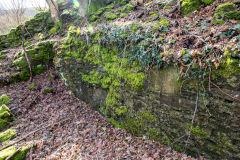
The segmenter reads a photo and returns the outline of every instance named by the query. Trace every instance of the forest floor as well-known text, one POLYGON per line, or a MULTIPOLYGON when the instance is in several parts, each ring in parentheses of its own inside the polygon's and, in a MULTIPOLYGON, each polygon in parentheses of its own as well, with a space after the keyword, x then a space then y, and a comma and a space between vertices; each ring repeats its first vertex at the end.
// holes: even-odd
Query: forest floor
POLYGON ((176 160, 178 159, 191 160, 195 159, 184 154, 174 151, 158 142, 155 142, 144 137, 143 138, 135 137, 123 129, 113 127, 101 114, 96 111, 92 110, 90 106, 85 103, 78 100, 73 94, 69 92, 56 74, 54 69, 50 69, 50 70, 40 75, 34 77, 33 83, 27 82, 23 82, 14 84, 0 88, 0 95, 5 93, 10 97, 11 102, 8 106, 13 111, 14 115, 17 119, 12 126, 19 132, 19 136, 12 140, 14 142, 26 136, 21 142, 23 144, 30 141, 38 145, 28 153, 28 159, 41 160, 39 159, 56 160, 91 159, 136 159, 151 159, 176 160), (50 88, 52 89, 50 93, 44 94, 44 88, 50 88), (34 131, 34 134, 28 134, 33 131, 34 131), (32 83, 32 89, 29 88, 32 83))

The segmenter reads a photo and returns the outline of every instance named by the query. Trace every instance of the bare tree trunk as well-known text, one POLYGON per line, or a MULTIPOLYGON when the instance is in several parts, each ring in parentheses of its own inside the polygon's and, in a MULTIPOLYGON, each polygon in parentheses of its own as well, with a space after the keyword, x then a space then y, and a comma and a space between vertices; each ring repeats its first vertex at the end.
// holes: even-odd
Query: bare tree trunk
POLYGON ((47 3, 51 12, 51 15, 55 22, 58 22, 59 20, 59 12, 58 5, 56 1, 57 0, 46 0, 47 3))
POLYGON ((24 41, 24 24, 21 29, 22 31, 22 46, 26 61, 27 61, 29 69, 30 75, 30 80, 32 83, 32 76, 33 78, 32 71, 31 62, 30 61, 25 48, 24 41))
POLYGON ((146 0, 137 0, 137 4, 138 3, 141 5, 143 5, 145 1, 146 0))
POLYGON ((80 4, 79 9, 79 13, 81 16, 85 16, 87 12, 89 5, 89 1, 91 0, 78 0, 79 4, 80 4))

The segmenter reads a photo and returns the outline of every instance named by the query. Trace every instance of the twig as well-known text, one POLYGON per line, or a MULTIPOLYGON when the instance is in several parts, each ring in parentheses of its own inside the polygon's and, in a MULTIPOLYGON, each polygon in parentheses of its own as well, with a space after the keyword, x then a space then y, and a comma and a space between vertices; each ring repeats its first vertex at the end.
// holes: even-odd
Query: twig
POLYGON ((208 85, 209 83, 208 87, 210 93, 211 90, 211 84, 210 86, 211 82, 211 66, 209 69, 209 82, 208 85))
POLYGON ((188 136, 184 149, 184 153, 186 149, 186 147, 191 136, 191 134, 193 127, 194 122, 196 115, 197 110, 198 108, 198 104, 199 94, 197 91, 197 95, 195 104, 195 108, 191 123, 190 131, 188 132, 188 136))
POLYGON ((0 149, 0 151, 1 151, 19 142, 23 140, 24 139, 25 139, 32 134, 33 134, 43 129, 44 129, 48 128, 57 124, 59 124, 63 122, 67 121, 71 119, 71 117, 66 119, 65 119, 61 121, 53 123, 54 124, 50 124, 46 126, 42 127, 31 132, 26 135, 18 140, 5 146, 0 149))
POLYGON ((209 82, 211 83, 216 87, 224 94, 231 98, 240 102, 240 99, 236 98, 229 94, 225 92, 218 86, 214 83, 213 82, 209 82))
POLYGON ((24 26, 21 27, 22 33, 22 46, 26 60, 27 61, 30 73, 30 81, 32 81, 32 76, 33 78, 32 73, 31 62, 30 61, 25 48, 24 43, 24 26))
POLYGON ((17 153, 21 151, 21 148, 18 148, 14 153, 5 159, 5 160, 9 160, 13 158, 17 153))
POLYGON ((170 144, 169 146, 171 146, 171 147, 180 140, 186 136, 188 135, 185 134, 183 135, 175 140, 175 141, 170 144))

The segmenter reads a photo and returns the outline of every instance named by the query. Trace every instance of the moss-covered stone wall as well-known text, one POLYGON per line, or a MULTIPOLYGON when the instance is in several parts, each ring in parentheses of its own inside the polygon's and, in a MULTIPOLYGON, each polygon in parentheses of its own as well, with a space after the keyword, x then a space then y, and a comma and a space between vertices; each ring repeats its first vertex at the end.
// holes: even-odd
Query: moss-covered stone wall
MULTIPOLYGON (((172 146, 179 151, 183 151, 191 125, 192 119, 196 104, 196 98, 198 92, 198 108, 191 134, 187 147, 187 152, 194 156, 202 155, 210 159, 236 159, 240 158, 239 151, 240 138, 239 131, 239 102, 222 93, 217 87, 211 84, 211 91, 208 91, 207 82, 200 82, 201 78, 197 77, 192 79, 179 80, 179 70, 171 64, 161 68, 154 66, 146 70, 144 64, 148 57, 141 56, 144 59, 137 59, 130 58, 132 53, 130 49, 126 47, 121 48, 108 40, 106 45, 102 42, 103 36, 101 32, 97 31, 92 33, 82 34, 74 30, 69 33, 68 38, 61 47, 61 51, 57 55, 55 59, 55 65, 59 72, 59 74, 67 87, 80 99, 88 103, 95 109, 99 111, 108 118, 113 125, 124 128, 138 136, 145 136, 172 146), (183 136, 180 140, 177 139, 183 136)), ((232 58, 237 50, 233 51, 230 47, 226 50, 220 66, 212 71, 212 82, 225 91, 233 95, 240 95, 239 70, 239 59, 232 58)), ((129 36, 128 30, 124 33, 119 34, 123 40, 125 35, 129 36)), ((149 46, 145 41, 137 42, 140 44, 149 46)), ((138 26, 133 26, 129 29, 134 31, 138 26)))

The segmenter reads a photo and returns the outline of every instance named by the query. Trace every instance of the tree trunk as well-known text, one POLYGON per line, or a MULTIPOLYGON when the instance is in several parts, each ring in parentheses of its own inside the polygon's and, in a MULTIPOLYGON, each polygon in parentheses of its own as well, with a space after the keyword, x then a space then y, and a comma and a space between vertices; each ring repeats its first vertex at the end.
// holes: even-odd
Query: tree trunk
POLYGON ((87 0, 78 0, 79 4, 80 4, 79 9, 79 13, 81 16, 85 16, 87 12, 89 6, 89 2, 91 1, 87 0))
POLYGON ((58 5, 56 1, 54 0, 46 0, 47 3, 51 12, 51 15, 55 22, 58 22, 59 20, 59 14, 58 5))

